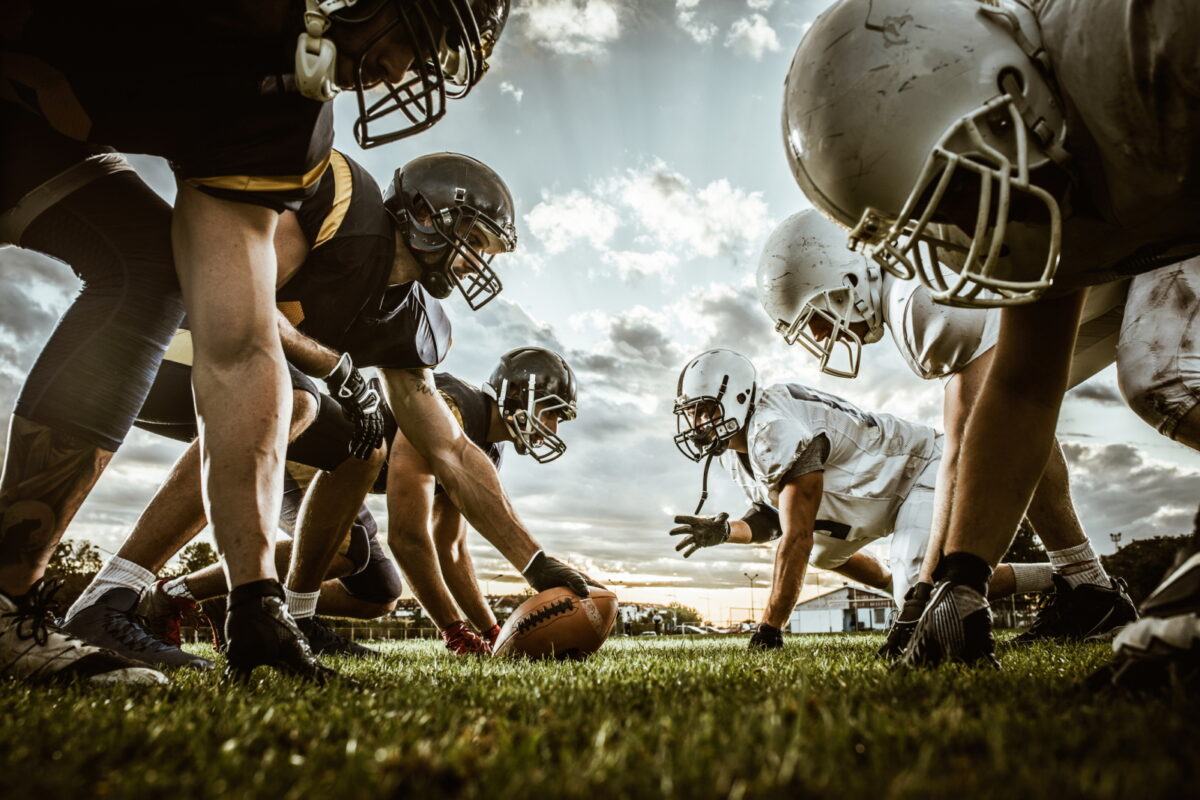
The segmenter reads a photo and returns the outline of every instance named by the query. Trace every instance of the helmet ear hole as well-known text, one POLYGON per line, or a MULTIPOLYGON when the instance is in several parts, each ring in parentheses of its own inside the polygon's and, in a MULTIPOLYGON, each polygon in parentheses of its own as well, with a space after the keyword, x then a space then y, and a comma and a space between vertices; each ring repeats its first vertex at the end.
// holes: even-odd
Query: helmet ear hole
POLYGON ((851 286, 857 287, 858 283, 858 276, 852 272, 847 275, 847 279, 851 286))
POLYGON ((740 404, 744 404, 746 401, 746 392, 742 392, 737 395, 737 402, 740 404))

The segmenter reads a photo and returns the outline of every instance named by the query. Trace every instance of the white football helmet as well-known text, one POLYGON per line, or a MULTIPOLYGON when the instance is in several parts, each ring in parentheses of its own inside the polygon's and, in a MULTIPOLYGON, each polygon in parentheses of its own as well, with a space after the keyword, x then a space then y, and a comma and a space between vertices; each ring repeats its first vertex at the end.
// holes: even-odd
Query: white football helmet
POLYGON ((853 379, 858 374, 862 345, 879 341, 883 334, 882 277, 880 269, 863 255, 848 249, 844 231, 812 208, 793 215, 780 224, 768 239, 761 257, 757 275, 759 299, 775 328, 789 346, 798 343, 820 360, 820 370, 831 375, 853 379), (826 330, 819 339, 810 326, 816 320, 824 321, 826 330), (861 338, 850 326, 864 321, 869 327, 861 338), (845 354, 836 364, 830 362, 836 351, 845 354))
POLYGON ((704 457, 720 455, 727 448, 729 440, 747 425, 756 401, 757 379, 756 369, 747 358, 729 349, 715 349, 707 351, 692 359, 684 368, 679 377, 674 412, 677 417, 677 433, 673 440, 681 452, 695 462, 704 457))
POLYGON ((967 306, 1014 305, 1034 301, 1051 285, 1058 262, 1062 225, 1057 198, 1030 180, 1031 170, 1066 163, 1064 116, 1049 79, 1049 64, 1032 11, 1016 0, 839 0, 815 21, 795 53, 785 85, 783 120, 785 148, 796 180, 814 205, 850 231, 851 248, 861 247, 885 269, 903 279, 919 277, 939 302, 967 306), (953 245, 927 230, 931 222, 952 222, 968 233, 968 247, 953 245), (936 267, 938 248, 964 253, 948 276, 936 267), (1021 262, 1007 256, 1011 248, 1034 254, 1021 262))

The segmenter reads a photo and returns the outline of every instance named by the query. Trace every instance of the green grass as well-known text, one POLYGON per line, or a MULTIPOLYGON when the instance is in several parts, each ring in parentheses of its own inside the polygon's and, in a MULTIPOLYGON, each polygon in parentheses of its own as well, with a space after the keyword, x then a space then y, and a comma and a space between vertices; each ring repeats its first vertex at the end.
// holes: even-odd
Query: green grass
POLYGON ((966 798, 1179 797, 1191 793, 1200 771, 1200 721, 1186 699, 1092 701, 1073 692, 1074 682, 1107 659, 1104 646, 1046 646, 1004 655, 1002 672, 949 667, 925 673, 891 672, 871 658, 880 636, 793 636, 782 653, 749 654, 745 638, 613 640, 588 663, 540 664, 453 659, 431 641, 380 645, 388 657, 375 663, 329 662, 360 683, 316 689, 277 679, 246 687, 227 687, 214 675, 183 674, 162 689, 56 690, 0 683, 0 796, 41 800, 76 797, 235 798, 515 797, 582 798, 634 796, 923 798, 950 795, 966 798))

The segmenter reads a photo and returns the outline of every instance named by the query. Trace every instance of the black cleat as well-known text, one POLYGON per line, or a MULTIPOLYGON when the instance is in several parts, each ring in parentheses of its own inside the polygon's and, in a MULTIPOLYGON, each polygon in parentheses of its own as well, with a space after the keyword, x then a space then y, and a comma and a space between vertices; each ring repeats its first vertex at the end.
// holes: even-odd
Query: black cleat
POLYGON ((900 658, 908 644, 918 621, 927 606, 933 590, 933 584, 925 582, 918 582, 911 587, 905 595, 904 603, 893 621, 884 644, 876 653, 877 658, 894 661, 900 658))
POLYGON ((308 641, 314 653, 320 655, 337 655, 355 658, 376 658, 382 656, 379 652, 359 644, 333 631, 324 619, 315 615, 297 620, 297 625, 308 641))
POLYGON ((220 596, 209 600, 201 601, 199 607, 202 614, 208 621, 210 628, 212 643, 215 650, 220 653, 224 653, 226 649, 225 630, 225 623, 227 615, 228 605, 227 596, 220 596))
POLYGON ((338 674, 321 664, 313 654, 307 641, 286 609, 284 590, 277 580, 264 579, 238 586, 230 593, 225 628, 227 665, 224 676, 234 680, 248 680, 256 666, 267 666, 321 685, 338 674))
POLYGON ((119 587, 108 590, 92 605, 79 610, 63 627, 66 631, 88 642, 116 653, 124 657, 161 669, 188 667, 201 670, 214 669, 213 662, 185 651, 158 638, 149 631, 142 617, 135 614, 139 604, 139 594, 132 589, 119 587))
POLYGON ((990 608, 985 597, 970 586, 943 581, 934 588, 928 606, 915 627, 900 662, 906 666, 919 668, 932 667, 948 662, 959 662, 971 665, 982 663, 998 669, 990 608))
POLYGON ((1052 578, 1053 588, 1029 629, 1008 642, 1008 646, 1023 646, 1042 641, 1078 641, 1091 638, 1110 638, 1116 630, 1138 619, 1137 610, 1127 593, 1125 583, 1119 578, 1114 579, 1111 588, 1085 583, 1073 589, 1062 576, 1055 574, 1052 578))

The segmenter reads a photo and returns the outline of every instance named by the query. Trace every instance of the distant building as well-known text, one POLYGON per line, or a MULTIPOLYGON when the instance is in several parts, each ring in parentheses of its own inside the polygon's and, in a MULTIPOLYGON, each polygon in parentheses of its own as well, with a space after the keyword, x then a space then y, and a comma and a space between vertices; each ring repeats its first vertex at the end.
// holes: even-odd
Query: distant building
POLYGON ((867 587, 843 586, 798 604, 793 611, 788 624, 789 633, 800 633, 846 632, 868 630, 887 630, 895 607, 891 595, 880 590, 867 587))

